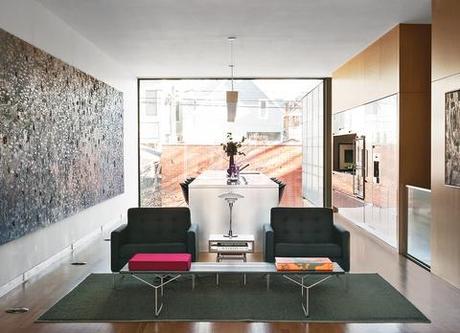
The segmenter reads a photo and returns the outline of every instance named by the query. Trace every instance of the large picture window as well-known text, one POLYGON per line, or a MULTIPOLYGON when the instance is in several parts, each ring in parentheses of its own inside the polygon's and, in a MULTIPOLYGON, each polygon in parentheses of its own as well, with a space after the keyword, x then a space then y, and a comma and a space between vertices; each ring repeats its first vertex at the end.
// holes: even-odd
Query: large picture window
MULTIPOLYGON (((243 150, 246 156, 240 156, 236 162, 241 165, 248 164, 250 170, 258 171, 279 179, 287 184, 281 205, 292 206, 303 206, 302 180, 303 126, 304 99, 307 93, 322 83, 322 80, 293 79, 281 79, 273 80, 257 79, 235 80, 233 84, 239 95, 235 122, 227 122, 226 92, 231 86, 230 81, 225 79, 209 79, 159 80, 141 79, 139 83, 139 156, 140 205, 145 207, 178 206, 186 205, 179 183, 188 177, 195 177, 202 172, 209 169, 227 169, 228 162, 220 144, 225 141, 226 133, 230 131, 235 139, 246 138, 243 150)), ((323 171, 316 168, 315 173, 323 171)))

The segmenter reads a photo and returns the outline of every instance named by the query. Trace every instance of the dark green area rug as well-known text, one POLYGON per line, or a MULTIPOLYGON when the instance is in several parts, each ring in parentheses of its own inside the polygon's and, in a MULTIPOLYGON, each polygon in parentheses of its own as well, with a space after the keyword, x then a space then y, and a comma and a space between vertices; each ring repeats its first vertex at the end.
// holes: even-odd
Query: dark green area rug
MULTIPOLYGON (((242 275, 221 275, 219 287, 215 285, 215 275, 198 276, 195 290, 191 290, 191 281, 189 277, 184 277, 165 286, 164 307, 158 318, 153 315, 153 289, 128 275, 118 283, 117 289, 112 289, 112 276, 108 274, 92 274, 38 319, 38 321, 73 321, 96 322, 119 321, 262 321, 341 322, 430 322, 423 314, 393 287, 377 274, 348 274, 348 289, 342 278, 333 277, 310 290, 310 316, 305 318, 301 305, 300 288, 280 276, 272 276, 270 292, 266 290, 264 275, 248 275, 247 286, 242 286, 242 275)), ((310 283, 319 278, 312 276, 310 283)))

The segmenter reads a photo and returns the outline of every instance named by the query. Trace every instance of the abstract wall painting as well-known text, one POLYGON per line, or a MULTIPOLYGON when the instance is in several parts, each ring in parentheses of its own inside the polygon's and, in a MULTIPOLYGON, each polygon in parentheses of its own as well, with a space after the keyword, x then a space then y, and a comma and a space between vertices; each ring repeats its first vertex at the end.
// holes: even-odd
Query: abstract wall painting
POLYGON ((47 53, 0 29, 0 245, 75 214, 80 211, 124 192, 123 129, 123 93, 69 65, 47 53))
POLYGON ((445 94, 445 184, 451 186, 460 187, 460 90, 449 92, 445 94))

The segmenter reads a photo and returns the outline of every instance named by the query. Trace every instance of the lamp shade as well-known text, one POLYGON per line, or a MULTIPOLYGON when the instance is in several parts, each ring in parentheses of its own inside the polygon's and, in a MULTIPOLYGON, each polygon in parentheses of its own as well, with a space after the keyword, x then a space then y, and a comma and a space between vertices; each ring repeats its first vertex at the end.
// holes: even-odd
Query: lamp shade
POLYGON ((230 122, 234 122, 235 120, 236 114, 236 110, 238 99, 238 91, 227 91, 226 93, 227 113, 227 121, 230 122))

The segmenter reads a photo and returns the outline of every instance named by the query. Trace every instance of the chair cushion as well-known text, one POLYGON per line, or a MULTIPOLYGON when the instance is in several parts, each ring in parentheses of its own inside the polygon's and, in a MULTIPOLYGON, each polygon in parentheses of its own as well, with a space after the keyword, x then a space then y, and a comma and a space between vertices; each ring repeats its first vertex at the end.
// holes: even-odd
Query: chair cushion
POLYGON ((129 261, 129 270, 132 271, 186 271, 190 269, 191 265, 191 254, 187 253, 136 253, 129 261))
POLYGON ((121 246, 120 251, 120 256, 124 261, 128 261, 131 258, 137 253, 183 253, 187 252, 186 243, 154 243, 148 244, 142 243, 140 244, 128 244, 121 246))
POLYGON ((271 209, 271 225, 274 230, 274 237, 275 243, 333 243, 333 214, 331 209, 327 208, 277 208, 271 209))
POLYGON ((336 244, 332 243, 276 243, 275 246, 275 256, 284 257, 329 257, 327 258, 339 257, 343 254, 340 246, 336 244))

